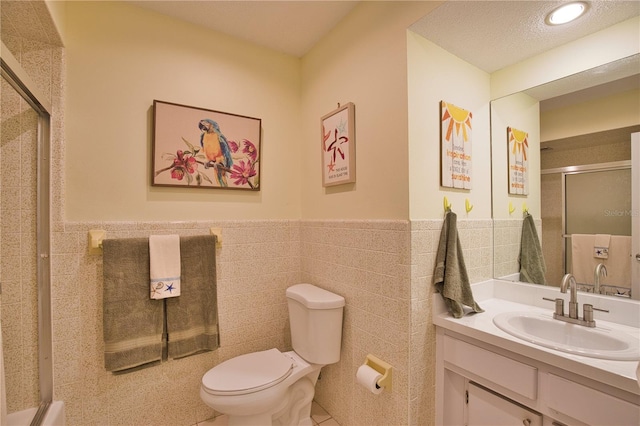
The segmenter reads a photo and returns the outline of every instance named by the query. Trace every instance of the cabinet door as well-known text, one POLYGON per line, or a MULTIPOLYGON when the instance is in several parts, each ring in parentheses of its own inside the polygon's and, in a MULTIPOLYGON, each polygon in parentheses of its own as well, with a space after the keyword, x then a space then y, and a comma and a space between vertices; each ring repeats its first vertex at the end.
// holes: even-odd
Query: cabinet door
POLYGON ((542 426, 542 416, 538 413, 530 410, 518 404, 499 395, 489 391, 469 381, 468 391, 467 414, 467 425, 470 426, 535 426, 542 426))

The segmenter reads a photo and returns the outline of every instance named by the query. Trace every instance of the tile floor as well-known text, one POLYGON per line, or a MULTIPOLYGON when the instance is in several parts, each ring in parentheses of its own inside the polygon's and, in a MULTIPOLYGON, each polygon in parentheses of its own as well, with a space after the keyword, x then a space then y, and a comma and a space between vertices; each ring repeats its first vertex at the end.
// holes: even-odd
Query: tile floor
POLYGON ((311 415, 314 426, 320 425, 323 426, 340 426, 325 409, 318 404, 314 400, 312 404, 311 415))
MULTIPOLYGON (((313 400, 311 412, 311 417, 313 422, 313 426, 340 426, 332 417, 327 411, 314 401, 313 400)), ((197 426, 227 426, 227 420, 226 416, 219 416, 214 419, 206 420, 208 421, 198 423, 197 426)))

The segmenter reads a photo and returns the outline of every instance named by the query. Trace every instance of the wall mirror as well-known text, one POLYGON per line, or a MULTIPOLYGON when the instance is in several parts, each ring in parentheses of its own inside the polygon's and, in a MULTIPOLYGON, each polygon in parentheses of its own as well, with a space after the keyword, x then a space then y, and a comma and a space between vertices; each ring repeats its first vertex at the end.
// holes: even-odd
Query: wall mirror
MULTIPOLYGON (((570 272, 577 276, 581 291, 594 291, 595 265, 602 262, 609 273, 600 272, 600 294, 640 299, 640 282, 631 278, 631 270, 637 262, 630 241, 640 241, 638 226, 640 213, 634 210, 640 201, 631 199, 640 196, 640 190, 632 190, 632 169, 640 167, 638 159, 632 160, 632 134, 640 131, 639 124, 621 125, 612 120, 595 127, 601 130, 591 132, 579 123, 563 122, 562 138, 547 128, 553 125, 558 129, 558 121, 569 111, 582 111, 592 125, 598 119, 606 120, 608 115, 604 109, 619 96, 633 96, 637 106, 640 83, 640 56, 639 54, 491 101, 492 173, 492 203, 494 223, 494 277, 519 281, 519 251, 524 209, 533 215, 547 268, 545 285, 559 286, 563 273, 570 272), (509 194, 509 161, 508 128, 515 128, 527 133, 526 149, 528 174, 527 195, 509 194), (618 253, 629 243, 629 254, 617 264, 619 258, 614 259, 613 252, 618 253), (605 246, 612 257, 596 254, 596 245, 605 246), (597 112, 589 109, 603 108, 597 112)), ((633 145, 640 145, 640 137, 636 136, 633 145)))

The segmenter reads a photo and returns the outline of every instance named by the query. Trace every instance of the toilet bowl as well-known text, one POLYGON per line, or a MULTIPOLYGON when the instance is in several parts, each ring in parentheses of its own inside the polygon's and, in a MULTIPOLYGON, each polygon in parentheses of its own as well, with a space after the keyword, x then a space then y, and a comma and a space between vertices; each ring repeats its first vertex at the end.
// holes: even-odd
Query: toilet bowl
POLYGON ((316 384, 322 366, 339 361, 344 298, 309 284, 300 284, 290 287, 287 291, 293 350, 288 352, 273 349, 241 355, 223 362, 209 370, 203 377, 200 393, 202 399, 207 405, 228 416, 228 426, 262 425, 311 426, 310 412, 316 384))
MULTIPOLYGON (((283 353, 276 349, 242 355, 224 362, 207 372, 202 379, 201 397, 205 403, 220 412, 229 415, 229 425, 269 425, 287 413, 282 410, 298 402, 298 422, 281 424, 300 424, 300 417, 304 417, 304 402, 308 403, 309 412, 314 393, 314 387, 322 366, 308 363, 292 351, 283 353), (299 386, 295 395, 288 395, 292 385, 300 381, 304 378, 310 386, 299 386)), ((296 417, 295 413, 288 413, 290 417, 296 417)))

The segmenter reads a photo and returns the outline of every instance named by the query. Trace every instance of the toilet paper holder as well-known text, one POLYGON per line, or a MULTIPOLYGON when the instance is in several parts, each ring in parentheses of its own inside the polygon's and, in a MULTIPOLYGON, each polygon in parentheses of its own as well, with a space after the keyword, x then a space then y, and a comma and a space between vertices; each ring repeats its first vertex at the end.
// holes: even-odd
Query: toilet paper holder
POLYGON ((383 376, 377 381, 377 385, 382 388, 388 391, 392 391, 392 366, 389 364, 381 360, 377 357, 369 353, 366 357, 364 364, 375 370, 383 376))

